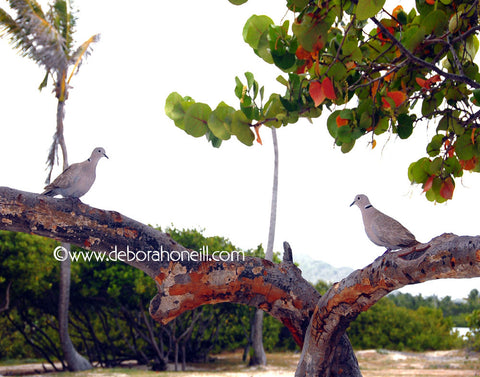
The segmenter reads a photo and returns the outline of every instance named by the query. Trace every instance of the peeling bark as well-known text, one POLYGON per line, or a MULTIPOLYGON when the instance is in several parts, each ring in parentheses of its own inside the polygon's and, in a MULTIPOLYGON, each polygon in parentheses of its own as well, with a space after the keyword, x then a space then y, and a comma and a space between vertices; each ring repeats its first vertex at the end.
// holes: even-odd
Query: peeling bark
POLYGON ((419 283, 429 280, 444 278, 468 278, 480 276, 480 237, 458 236, 451 234, 444 234, 433 239, 424 247, 414 246, 411 250, 385 254, 379 257, 371 264, 362 269, 355 271, 340 282, 333 285, 331 289, 320 298, 317 304, 306 335, 305 342, 296 376, 311 376, 318 375, 325 376, 336 375, 331 371, 332 360, 335 354, 331 345, 336 344, 351 322, 362 312, 367 310, 381 298, 387 294, 406 285, 419 283))
MULTIPOLYGON (((361 376, 358 365, 345 331, 351 321, 386 294, 405 285, 418 283, 439 278, 468 278, 480 276, 480 236, 472 237, 445 234, 435 238, 426 247, 386 254, 378 258, 370 265, 353 273, 334 285, 322 298, 301 275, 301 271, 293 264, 289 245, 285 243, 284 261, 279 265, 263 259, 248 257, 219 262, 211 260, 202 261, 132 260, 125 262, 142 270, 156 281, 159 293, 151 300, 150 311, 152 317, 162 323, 166 323, 184 312, 205 304, 224 302, 242 303, 262 309, 286 325, 297 343, 304 348, 296 376, 361 376)), ((7 188, 0 188, 0 229, 36 234, 74 244, 89 250, 108 253, 113 250, 150 251, 183 251, 189 255, 195 254, 172 240, 170 236, 113 211, 99 210, 72 199, 57 199, 7 188)))

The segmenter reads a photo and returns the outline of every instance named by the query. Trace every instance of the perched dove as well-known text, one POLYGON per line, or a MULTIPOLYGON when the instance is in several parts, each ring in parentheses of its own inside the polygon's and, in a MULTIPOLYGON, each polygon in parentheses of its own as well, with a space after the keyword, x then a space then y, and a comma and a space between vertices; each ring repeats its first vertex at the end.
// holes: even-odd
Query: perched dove
POLYGON ((375 245, 387 247, 387 251, 413 246, 419 244, 414 235, 397 221, 381 212, 371 205, 367 196, 359 193, 351 205, 356 204, 360 209, 362 214, 365 230, 368 237, 375 245))
POLYGON ((45 191, 41 194, 49 196, 61 195, 65 197, 79 198, 88 192, 95 180, 96 176, 96 167, 100 158, 104 157, 108 158, 103 148, 98 147, 93 150, 89 159, 80 163, 76 163, 71 165, 66 169, 51 183, 45 187, 45 191))

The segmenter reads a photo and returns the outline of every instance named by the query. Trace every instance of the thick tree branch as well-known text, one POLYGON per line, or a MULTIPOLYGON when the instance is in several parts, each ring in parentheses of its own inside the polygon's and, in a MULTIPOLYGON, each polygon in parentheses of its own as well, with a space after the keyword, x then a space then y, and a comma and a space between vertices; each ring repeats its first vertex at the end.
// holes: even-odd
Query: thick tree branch
POLYGON ((414 284, 441 278, 465 278, 480 277, 480 236, 472 237, 465 236, 461 237, 451 234, 445 234, 431 240, 428 248, 410 253, 400 252, 390 253, 378 257, 373 263, 362 269, 354 272, 340 282, 335 284, 318 302, 308 330, 299 366, 296 376, 315 375, 329 376, 333 350, 328 346, 337 342, 351 323, 361 312, 365 311, 385 295, 408 284, 414 284))
POLYGON ((159 293, 152 301, 150 310, 153 317, 158 321, 166 323, 185 311, 206 304, 231 301, 261 308, 288 326, 297 343, 302 344, 314 304, 320 296, 310 284, 302 278, 300 270, 290 261, 279 264, 274 264, 263 259, 251 257, 240 258, 241 254, 229 261, 196 261, 195 255, 196 251, 189 251, 181 245, 172 240, 170 236, 113 211, 102 210, 90 207, 77 200, 57 199, 4 187, 0 187, 0 229, 35 234, 71 243, 91 251, 109 253, 115 250, 129 250, 133 253, 140 251, 163 251, 162 260, 127 260, 126 263, 142 270, 157 282, 159 293), (177 260, 181 252, 185 253, 183 260, 169 261, 169 256, 177 260))
MULTIPOLYGON (((302 278, 300 270, 291 262, 291 250, 287 243, 284 263, 277 264, 258 258, 248 257, 244 259, 231 256, 228 261, 203 260, 199 261, 185 259, 177 261, 161 260, 131 260, 125 262, 144 271, 156 281, 159 293, 151 300, 150 311, 152 317, 162 323, 166 323, 183 312, 205 304, 224 302, 240 303, 263 309, 286 325, 297 343, 305 346, 296 376, 315 375, 361 376, 358 365, 345 331, 351 321, 386 294, 407 284, 412 284, 439 278, 466 278, 480 276, 480 237, 460 237, 453 235, 444 235, 431 240, 429 247, 406 253, 402 251, 381 256, 364 269, 358 270, 334 286, 322 297, 302 278)), ((36 194, 0 187, 0 229, 35 234, 71 243, 92 251, 108 253, 113 250, 148 251, 184 252, 189 256, 195 255, 195 251, 188 250, 172 240, 170 236, 113 211, 96 209, 75 200, 51 198, 36 194)))

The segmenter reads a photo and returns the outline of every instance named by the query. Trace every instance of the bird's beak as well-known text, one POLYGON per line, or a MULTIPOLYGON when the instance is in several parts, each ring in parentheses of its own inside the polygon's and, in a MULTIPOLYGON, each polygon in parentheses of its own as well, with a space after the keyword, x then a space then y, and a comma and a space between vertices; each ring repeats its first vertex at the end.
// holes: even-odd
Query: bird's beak
POLYGON ((108 159, 110 158, 104 153, 104 156, 108 159))
POLYGON ((350 205, 350 207, 354 205, 355 203, 355 199, 350 205))

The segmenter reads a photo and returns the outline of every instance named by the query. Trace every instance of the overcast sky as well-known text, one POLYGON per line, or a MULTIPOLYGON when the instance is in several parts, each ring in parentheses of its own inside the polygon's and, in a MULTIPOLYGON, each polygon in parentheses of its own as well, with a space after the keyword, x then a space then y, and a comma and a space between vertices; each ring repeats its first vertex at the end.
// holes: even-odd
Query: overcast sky
MULTIPOLYGON (((204 138, 195 139, 176 127, 164 113, 165 99, 173 90, 214 107, 222 100, 237 108, 239 103, 234 94, 235 76, 250 70, 265 89, 267 98, 271 92, 284 92, 274 78, 282 73, 258 58, 242 38, 243 24, 253 14, 267 14, 278 24, 286 17, 284 3, 273 0, 251 0, 239 8, 224 0, 168 2, 151 0, 129 1, 82 0, 75 3, 78 8, 77 42, 81 43, 93 34, 100 33, 101 37, 92 54, 71 83, 73 87, 66 105, 65 133, 70 163, 86 160, 95 146, 103 146, 110 158, 99 161, 96 183, 81 201, 103 209, 115 210, 144 223, 165 227, 172 224, 178 228, 204 228, 206 234, 227 237, 240 248, 252 248, 267 242, 273 168, 273 153, 270 129, 260 128, 263 144, 247 147, 233 139, 224 143, 220 149, 213 149, 204 138)), ((279 129, 280 167, 279 192, 275 251, 281 251, 283 241, 288 240, 295 253, 304 253, 338 267, 362 268, 385 251, 370 242, 364 232, 359 208, 349 206, 356 194, 365 192, 377 208, 397 219, 413 232, 421 242, 446 232, 467 235, 478 235, 478 198, 480 176, 468 173, 457 185, 453 202, 439 205, 428 202, 421 193, 421 188, 410 185, 407 176, 407 165, 425 155, 426 142, 435 132, 435 124, 418 126, 410 140, 403 141, 394 136, 377 137, 377 148, 371 150, 367 140, 359 140, 353 151, 343 155, 326 130, 326 114, 312 123, 304 121, 279 129)), ((39 93, 37 89, 45 74, 35 63, 16 54, 5 40, 0 40, 1 162, 0 185, 33 192, 42 192, 46 175, 45 162, 55 128, 56 101, 50 86, 39 93)), ((466 297, 471 288, 480 287, 480 279, 429 282, 402 290, 427 295, 466 297)), ((7 10, 8 1, 0 0, 0 6, 7 10)))

